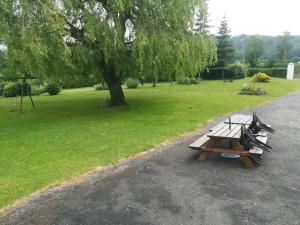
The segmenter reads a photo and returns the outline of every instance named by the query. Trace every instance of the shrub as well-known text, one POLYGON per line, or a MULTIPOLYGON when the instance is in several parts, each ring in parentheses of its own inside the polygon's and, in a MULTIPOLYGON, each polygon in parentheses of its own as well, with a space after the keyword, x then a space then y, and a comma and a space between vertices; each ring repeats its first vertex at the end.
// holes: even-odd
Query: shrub
MULTIPOLYGON (((3 89, 3 95, 6 97, 13 97, 20 96, 22 91, 22 83, 20 82, 10 82, 6 84, 3 89)), ((31 93, 31 88, 30 84, 26 83, 23 88, 23 94, 24 96, 29 95, 30 91, 31 93)))
POLYGON ((70 75, 70 77, 66 77, 66 79, 64 79, 60 80, 58 84, 59 84, 61 88, 66 89, 73 88, 90 87, 92 86, 99 81, 99 78, 93 75, 86 75, 88 74, 80 75, 80 76, 75 74, 74 75, 70 75))
POLYGON ((250 79, 254 82, 264 82, 266 83, 270 81, 271 77, 264 73, 260 72, 256 74, 250 79))
POLYGON ((229 65, 226 69, 228 74, 232 76, 230 77, 233 79, 242 79, 246 77, 247 73, 247 71, 245 67, 240 64, 231 64, 233 65, 229 65))
POLYGON ((106 83, 105 82, 101 82, 103 83, 97 84, 94 85, 94 89, 98 91, 101 90, 108 90, 108 87, 106 83))
POLYGON ((42 88, 36 87, 37 86, 32 86, 31 91, 31 95, 36 96, 37 96, 43 93, 43 92, 42 88))
POLYGON ((59 85, 55 83, 50 83, 46 85, 45 90, 49 95, 55 95, 59 94, 61 90, 59 85))
POLYGON ((179 84, 183 85, 187 85, 198 84, 199 82, 199 80, 195 78, 191 77, 186 77, 182 79, 177 82, 179 84))
POLYGON ((138 87, 139 81, 137 79, 133 78, 128 78, 125 83, 127 87, 127 88, 132 89, 134 89, 138 87))
POLYGON ((244 84, 240 92, 241 95, 256 95, 258 96, 265 95, 268 93, 264 91, 260 88, 256 88, 252 85, 246 84, 244 84))
POLYGON ((18 85, 19 84, 14 82, 11 82, 7 83, 4 87, 3 91, 3 95, 6 97, 16 97, 17 95, 17 91, 18 93, 17 89, 19 89, 18 85))

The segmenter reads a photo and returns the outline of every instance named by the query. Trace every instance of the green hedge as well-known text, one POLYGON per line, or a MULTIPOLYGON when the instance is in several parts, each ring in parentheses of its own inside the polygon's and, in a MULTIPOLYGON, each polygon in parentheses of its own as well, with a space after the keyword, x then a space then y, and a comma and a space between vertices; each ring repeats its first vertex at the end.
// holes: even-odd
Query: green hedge
MULTIPOLYGON (((247 71, 247 75, 251 77, 255 74, 261 72, 265 73, 271 76, 272 77, 286 78, 287 70, 287 68, 277 67, 273 67, 275 68, 248 68, 247 71)), ((221 80, 223 79, 222 75, 223 69, 221 68, 211 68, 201 73, 201 78, 205 80, 221 80)), ((224 70, 225 79, 239 79, 244 78, 243 72, 239 75, 237 74, 233 76, 233 72, 234 72, 231 67, 230 67, 224 70)))
MULTIPOLYGON (((246 74, 246 70, 240 66, 239 66, 234 65, 224 69, 224 78, 227 79, 241 79, 245 78, 246 74)), ((201 78, 205 80, 222 80, 223 78, 223 68, 211 68, 207 70, 202 72, 201 74, 201 78)))
POLYGON ((249 68, 248 71, 248 76, 252 76, 257 73, 261 72, 265 73, 270 76, 273 77, 286 78, 287 72, 287 68, 249 68))
MULTIPOLYGON (((201 78, 205 80, 222 80, 223 78, 223 69, 221 68, 211 68, 207 70, 206 70, 201 73, 201 78)), ((225 78, 228 77, 229 77, 228 71, 226 70, 224 70, 224 74, 225 78)))

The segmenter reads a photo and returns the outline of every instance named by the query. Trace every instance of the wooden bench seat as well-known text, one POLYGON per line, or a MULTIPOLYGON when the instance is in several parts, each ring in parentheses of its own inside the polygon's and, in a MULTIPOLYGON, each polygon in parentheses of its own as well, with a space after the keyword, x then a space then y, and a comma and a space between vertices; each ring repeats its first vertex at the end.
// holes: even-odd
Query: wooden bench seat
POLYGON ((189 148, 195 149, 199 149, 200 148, 206 143, 208 143, 206 142, 210 140, 209 136, 208 138, 207 135, 205 135, 200 138, 196 140, 196 141, 189 145, 189 148))
MULTIPOLYGON (((263 154, 263 150, 259 148, 254 146, 254 147, 249 150, 249 153, 253 154, 257 154, 259 155, 263 154)), ((268 137, 264 136, 259 136, 257 137, 256 138, 256 139, 266 144, 267 142, 268 137)))

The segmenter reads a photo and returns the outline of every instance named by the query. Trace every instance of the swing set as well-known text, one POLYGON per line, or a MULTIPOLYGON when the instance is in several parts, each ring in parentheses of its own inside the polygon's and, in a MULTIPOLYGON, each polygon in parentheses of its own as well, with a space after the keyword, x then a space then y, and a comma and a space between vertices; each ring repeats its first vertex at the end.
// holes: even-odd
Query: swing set
MULTIPOLYGON (((3 78, 1 79, 10 80, 14 80, 12 81, 18 80, 22 80, 21 94, 20 97, 21 98, 20 102, 20 106, 19 111, 22 112, 23 106, 23 101, 26 94, 29 96, 33 110, 35 107, 35 106, 34 102, 32 98, 32 94, 28 84, 27 80, 33 80, 38 78, 34 77, 25 75, 24 76, 16 77, 3 78), (26 91, 25 89, 26 87, 26 91)), ((18 93, 16 93, 15 107, 18 103, 18 93)), ((11 98, 11 105, 13 105, 13 101, 11 98)))

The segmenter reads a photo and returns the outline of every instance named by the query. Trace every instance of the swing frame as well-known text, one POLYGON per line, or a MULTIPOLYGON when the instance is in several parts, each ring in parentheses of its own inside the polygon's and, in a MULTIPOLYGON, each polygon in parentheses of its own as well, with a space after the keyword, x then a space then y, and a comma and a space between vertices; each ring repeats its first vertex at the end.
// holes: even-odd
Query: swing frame
POLYGON ((25 76, 17 77, 8 77, 3 79, 8 80, 22 80, 21 97, 21 102, 19 111, 22 112, 23 107, 23 103, 24 93, 25 95, 24 91, 25 85, 27 88, 27 93, 30 98, 31 103, 33 110, 35 107, 35 106, 31 93, 31 91, 28 91, 27 80, 33 80, 38 78, 31 76, 27 76, 27 74, 23 75, 25 76))

